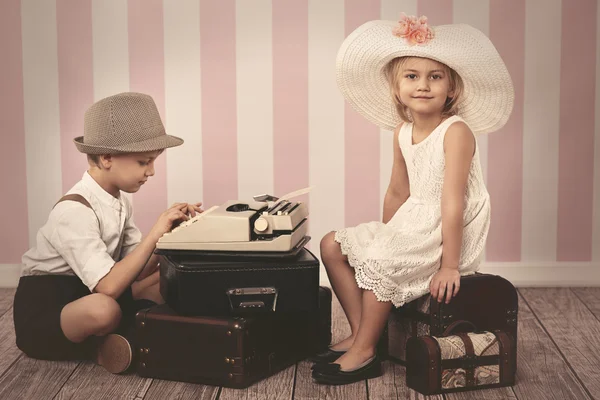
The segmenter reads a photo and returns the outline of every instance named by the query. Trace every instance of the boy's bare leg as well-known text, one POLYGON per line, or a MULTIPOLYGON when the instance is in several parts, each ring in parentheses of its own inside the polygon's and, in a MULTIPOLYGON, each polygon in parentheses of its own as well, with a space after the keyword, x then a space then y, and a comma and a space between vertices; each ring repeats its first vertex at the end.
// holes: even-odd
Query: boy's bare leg
POLYGON ((99 293, 93 293, 72 302, 63 307, 60 317, 60 322, 63 332, 68 339, 75 343, 80 343, 90 336, 103 336, 115 330, 118 326, 121 319, 121 310, 118 302, 109 296, 99 293))
POLYGON ((80 343, 90 336, 101 336, 94 344, 95 353, 91 354, 97 363, 112 373, 120 373, 124 371, 130 366, 133 356, 131 346, 127 339, 120 335, 111 334, 118 326, 122 316, 121 309, 117 301, 110 297, 99 293, 93 293, 70 303, 65 306, 61 312, 60 319, 61 328, 67 339, 75 343, 80 343))
POLYGON ((160 278, 159 271, 157 271, 140 281, 137 281, 132 284, 132 295, 135 300, 142 299, 146 299, 151 300, 158 304, 162 304, 165 302, 160 293, 160 285, 159 287, 160 278))
POLYGON ((348 349, 353 343, 358 331, 361 322, 362 296, 362 291, 358 286, 355 279, 354 270, 348 263, 347 257, 342 254, 340 245, 334 239, 335 232, 330 232, 321 239, 321 257, 331 284, 334 291, 344 311, 349 323, 352 335, 330 347, 334 350, 343 351, 348 349))
POLYGON ((362 311, 360 325, 357 335, 351 348, 335 362, 341 365, 342 370, 354 369, 368 360, 376 354, 376 346, 387 322, 392 306, 392 302, 379 302, 372 291, 365 290, 362 297, 362 311))

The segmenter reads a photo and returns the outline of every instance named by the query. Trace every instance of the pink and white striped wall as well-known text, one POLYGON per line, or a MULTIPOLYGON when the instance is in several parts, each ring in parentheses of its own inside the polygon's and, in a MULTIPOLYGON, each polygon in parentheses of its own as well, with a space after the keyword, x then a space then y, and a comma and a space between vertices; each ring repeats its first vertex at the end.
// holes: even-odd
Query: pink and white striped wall
POLYGON ((311 248, 330 230, 381 217, 382 203, 390 174, 392 160, 391 133, 372 126, 345 104, 335 85, 334 67, 337 50, 346 34, 370 19, 397 19, 401 12, 427 15, 432 24, 469 23, 489 35, 508 65, 517 92, 514 112, 505 128, 479 140, 493 211, 484 271, 502 274, 518 284, 600 284, 600 26, 597 0, 253 0, 54 0, 3 0, 0 4, 0 130, 3 153, 0 164, 3 194, 0 200, 0 284, 14 284, 21 255, 29 247, 55 201, 79 179, 86 167, 85 157, 77 152, 71 140, 82 133, 83 111, 96 100, 121 91, 141 91, 153 95, 169 132, 185 139, 185 146, 169 150, 159 159, 156 176, 133 198, 138 225, 146 232, 163 209, 175 201, 202 201, 207 206, 264 192, 280 194, 310 185, 315 187, 309 197, 311 248))

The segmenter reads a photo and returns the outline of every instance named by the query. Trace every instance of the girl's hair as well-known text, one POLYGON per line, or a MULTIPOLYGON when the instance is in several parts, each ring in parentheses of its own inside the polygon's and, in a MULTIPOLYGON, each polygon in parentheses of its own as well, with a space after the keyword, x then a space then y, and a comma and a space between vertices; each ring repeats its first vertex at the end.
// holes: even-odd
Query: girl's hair
MULTIPOLYGON (((390 61, 385 67, 384 72, 389 84, 392 98, 398 114, 403 121, 407 122, 411 121, 408 108, 400 101, 399 84, 401 77, 401 73, 404 66, 410 57, 398 57, 390 61)), ((451 116, 456 114, 458 101, 464 89, 464 85, 462 80, 458 73, 443 63, 440 63, 446 71, 449 81, 449 89, 454 92, 453 98, 447 98, 445 105, 442 111, 442 116, 451 116)))

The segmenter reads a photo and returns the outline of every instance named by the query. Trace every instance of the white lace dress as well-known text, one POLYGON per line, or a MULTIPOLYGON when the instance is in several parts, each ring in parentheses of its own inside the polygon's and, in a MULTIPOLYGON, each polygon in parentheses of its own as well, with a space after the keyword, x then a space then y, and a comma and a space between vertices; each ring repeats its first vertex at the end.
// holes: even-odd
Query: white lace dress
MULTIPOLYGON (((337 231, 334 238, 341 246, 342 253, 347 255, 350 265, 355 268, 355 277, 359 288, 373 291, 379 301, 391 301, 397 308, 429 292, 430 279, 439 270, 442 251, 442 227, 441 202, 445 163, 443 144, 445 133, 451 124, 462 119, 456 115, 444 121, 424 140, 412 145, 412 124, 404 123, 399 132, 399 144, 406 162, 410 187, 410 197, 397 211, 387 224, 375 221, 337 231)), ((488 233, 490 220, 490 198, 484 183, 479 157, 479 151, 477 146, 470 168, 465 198, 463 240, 459 265, 460 275, 469 275, 478 270, 488 233)))

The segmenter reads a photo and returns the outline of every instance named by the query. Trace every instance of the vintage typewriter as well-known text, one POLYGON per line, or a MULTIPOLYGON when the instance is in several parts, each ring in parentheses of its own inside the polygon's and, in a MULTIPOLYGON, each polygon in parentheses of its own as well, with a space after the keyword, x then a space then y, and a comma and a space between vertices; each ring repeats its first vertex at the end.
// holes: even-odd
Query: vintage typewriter
POLYGON ((307 188, 284 196, 280 199, 270 195, 255 196, 253 201, 248 202, 238 201, 229 201, 219 206, 214 206, 179 225, 161 237, 157 244, 158 252, 165 254, 175 250, 180 251, 203 253, 233 252, 240 253, 288 253, 300 250, 310 239, 307 235, 307 223, 308 209, 305 203, 290 201, 291 196, 305 193, 311 188, 307 188))

